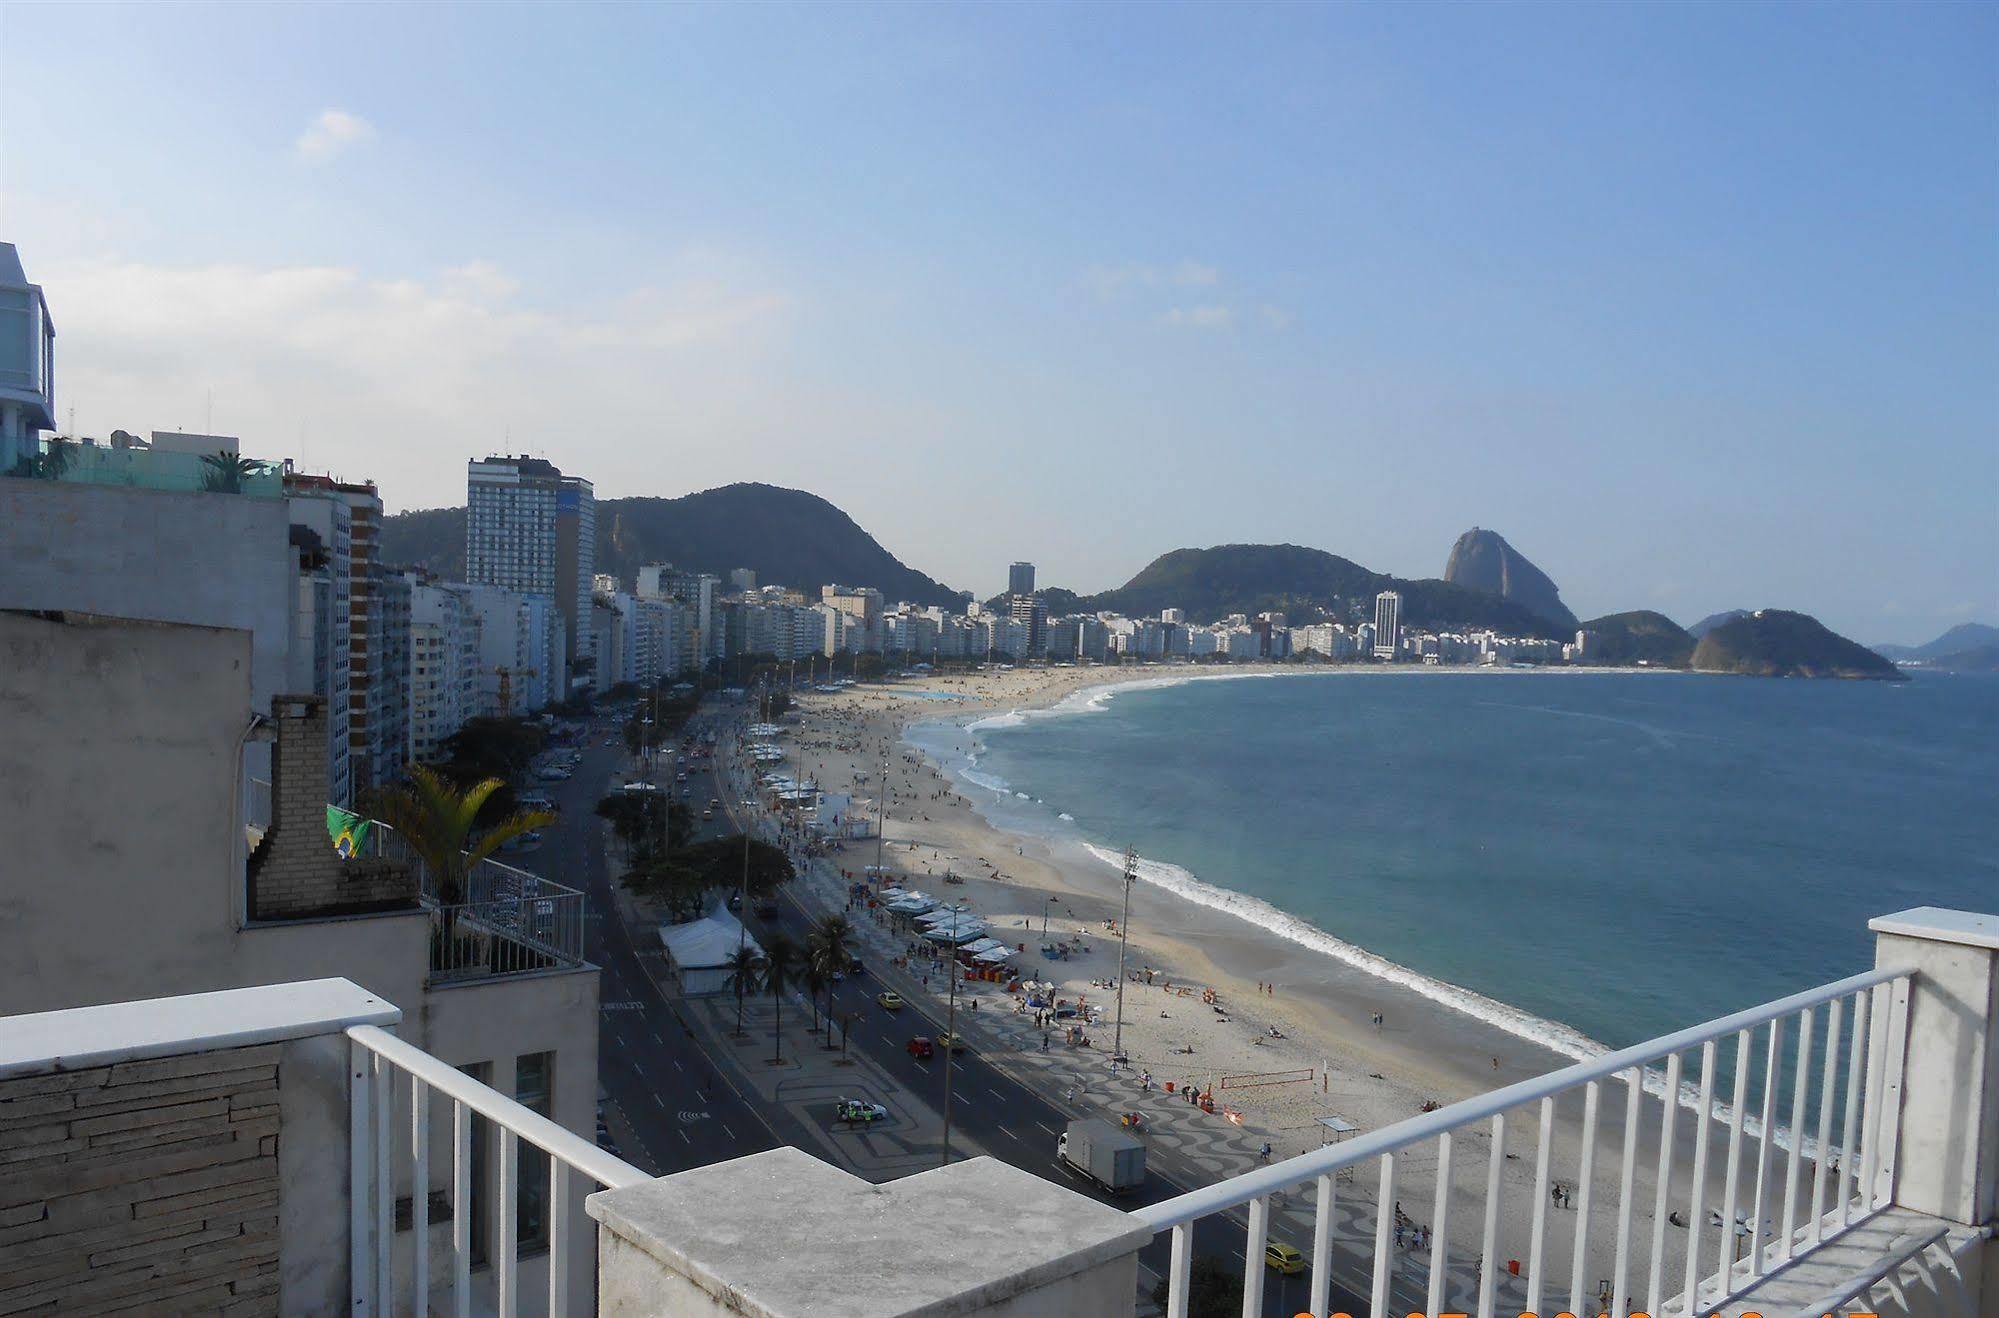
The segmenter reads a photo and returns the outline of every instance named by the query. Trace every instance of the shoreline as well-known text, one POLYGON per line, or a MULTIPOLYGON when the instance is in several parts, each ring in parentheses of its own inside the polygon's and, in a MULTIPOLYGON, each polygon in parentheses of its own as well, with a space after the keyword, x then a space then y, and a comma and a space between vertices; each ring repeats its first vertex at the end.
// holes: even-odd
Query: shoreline
MULTIPOLYGON (((1000 803, 1017 795, 963 779, 975 726, 989 719, 1047 717, 1057 708, 1098 709, 1123 690, 1271 676, 1391 676, 1430 669, 1262 668, 1216 674, 1034 669, 913 679, 905 684, 807 693, 790 728, 794 766, 832 792, 852 792, 852 813, 871 817, 887 795, 883 838, 849 841, 829 862, 857 877, 878 855, 891 880, 970 907, 995 938, 1017 945, 1022 976, 1053 982, 1055 997, 1104 1011, 1083 1047, 1056 1041, 1044 1059, 1072 1078, 1064 1095, 1109 1112, 1140 1105, 1139 1073, 1210 1091, 1218 1115, 1283 1158, 1319 1148, 1327 1136, 1320 1119, 1340 1116, 1364 1131, 1380 1129, 1495 1088, 1538 1077, 1605 1050, 1573 1029, 1552 1040, 1542 1018, 1388 960, 1263 902, 1260 907, 1297 926, 1290 932, 1151 880, 1132 892, 1121 1034, 1131 1071, 1105 1073, 1116 1031, 1110 1014, 1119 986, 1116 923, 1123 897, 1120 868, 1083 836, 1012 828, 1000 803), (1458 995, 1510 1019, 1511 1030, 1447 998, 1458 995)), ((1552 1180, 1574 1186, 1583 1175, 1582 1116, 1564 1104, 1550 1133, 1552 1180)), ((1613 1202, 1621 1121, 1608 1114, 1597 1130, 1590 1178, 1605 1202, 1613 1202)), ((1484 1134, 1465 1131, 1451 1178, 1459 1193, 1479 1193, 1484 1134)), ((1422 1206, 1437 1169, 1434 1148, 1411 1148, 1400 1158, 1412 1176, 1409 1204, 1422 1206)), ((987 1010, 1025 1011, 1022 1003, 992 984, 967 984, 958 994, 961 1012, 975 996, 987 1010)), ((1533 1167, 1508 1154, 1502 1193, 1522 1207, 1533 1192, 1533 1167)), ((1499 1248, 1524 1255, 1519 1211, 1504 1215, 1499 1248)), ((1577 670, 1462 670, 1529 677, 1577 670)), ((1470 1247, 1465 1222, 1452 1221, 1453 1248, 1470 1247)), ((1658 1099, 1648 1092, 1642 1105, 1648 1125, 1658 1120, 1658 1099)), ((1207 892, 1256 900, 1189 876, 1207 892)), ((1519 1139, 1540 1122, 1518 1113, 1519 1139)), ((919 986, 927 998, 942 997, 927 975, 919 986)), ((1636 1216, 1650 1221, 1649 1191, 1636 1216)))
MULTIPOLYGON (((1203 879, 1160 859, 1142 857, 1128 940, 1130 968, 1150 967, 1175 984, 1209 986, 1259 1031, 1253 1062, 1296 1061, 1323 1074, 1321 1098, 1345 1101, 1365 1127, 1415 1114, 1424 1102, 1448 1102, 1599 1054, 1605 1047, 1571 1028, 1382 956, 1256 897, 1203 879), (1163 871, 1185 876, 1185 890, 1163 871)), ((1140 671, 1113 675, 1098 669, 1023 669, 1003 674, 912 679, 908 687, 852 688, 841 697, 814 696, 803 705, 809 734, 816 710, 859 704, 864 727, 884 735, 932 789, 958 798, 929 797, 913 821, 898 800, 890 806, 884 855, 906 862, 894 866, 921 884, 955 865, 965 865, 965 897, 993 923, 1041 928, 1037 911, 1059 904, 1068 913, 1059 928, 1109 942, 1114 975, 1115 941, 1103 935, 1103 922, 1119 914, 1118 871, 1088 840, 1014 828, 990 807, 1013 794, 966 778, 926 729, 969 739, 993 719, 1051 717, 1101 707, 1122 692, 1207 681, 1394 676, 1435 672, 1517 677, 1646 672, 1619 668, 1513 669, 1342 666, 1308 669, 1272 665, 1218 673, 1140 671), (907 693, 916 687, 957 686, 960 707, 944 714, 934 692, 907 693)), ((1200 1049, 1192 1054, 1160 1049, 1153 1022, 1133 1020, 1127 993, 1126 1050, 1136 1065, 1202 1059, 1211 1031, 1197 1031, 1177 1046, 1200 1049)), ((1031 946, 1021 966, 1088 997, 1088 978, 1036 957, 1031 946)))

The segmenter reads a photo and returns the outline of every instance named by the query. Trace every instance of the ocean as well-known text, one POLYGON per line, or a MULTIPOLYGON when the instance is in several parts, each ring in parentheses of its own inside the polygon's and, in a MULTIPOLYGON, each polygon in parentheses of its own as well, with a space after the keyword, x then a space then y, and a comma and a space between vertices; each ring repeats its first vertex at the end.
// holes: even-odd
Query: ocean
POLYGON ((1766 680, 1692 675, 1413 671, 1146 683, 1077 693, 1052 710, 917 727, 911 739, 958 773, 970 798, 999 826, 1072 838, 1112 865, 1127 844, 1138 850, 1143 877, 1246 917, 1575 1056, 1638 1041, 1872 966, 1868 917, 1923 904, 1999 910, 1999 678, 1928 675, 1900 684, 1766 680))

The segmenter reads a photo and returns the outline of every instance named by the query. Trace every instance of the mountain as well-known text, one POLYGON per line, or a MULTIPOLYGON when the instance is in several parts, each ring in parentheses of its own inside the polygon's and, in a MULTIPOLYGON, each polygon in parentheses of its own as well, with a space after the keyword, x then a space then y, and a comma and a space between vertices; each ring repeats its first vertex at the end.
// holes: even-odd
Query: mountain
POLYGON ((1698 642, 1691 662, 1697 671, 1752 675, 1906 680, 1906 676, 1884 657, 1827 629, 1815 619, 1805 614, 1766 608, 1719 625, 1698 642))
POLYGON ((1709 615, 1685 629, 1686 633, 1696 641, 1704 637, 1717 626, 1749 615, 1750 611, 1742 609, 1733 609, 1709 615))
POLYGON ((1489 627, 1509 635, 1564 638, 1563 628, 1524 606, 1484 592, 1436 580, 1406 580, 1374 572, 1325 551, 1293 545, 1234 545, 1181 549, 1159 556, 1121 587, 1077 601, 1087 611, 1112 610, 1132 616, 1151 616, 1168 607, 1182 608, 1194 622, 1212 622, 1233 613, 1284 612, 1296 621, 1329 613, 1344 621, 1372 620, 1376 593, 1392 589, 1401 593, 1403 625, 1437 629, 1489 627))
MULTIPOLYGON (((836 506, 810 493, 754 483, 740 483, 675 498, 606 499, 596 504, 597 571, 615 575, 629 589, 640 566, 657 561, 719 576, 734 568, 753 568, 760 583, 788 585, 814 596, 825 583, 876 587, 891 602, 907 600, 926 605, 961 606, 962 597, 939 582, 904 565, 836 506)), ((409 512, 384 519, 381 555, 386 562, 424 567, 448 579, 462 578, 465 564, 465 508, 461 507, 409 512)))
POLYGON ((1976 623, 1963 623, 1955 626, 1930 642, 1915 646, 1885 644, 1871 647, 1878 653, 1892 660, 1938 660, 1944 657, 1999 645, 1999 627, 1976 623))
POLYGON ((1999 673, 1999 645, 1984 645, 1927 658, 1926 667, 1941 671, 1964 673, 1999 673))
POLYGON ((1496 595, 1526 608, 1570 633, 1578 626, 1574 614, 1560 601, 1558 588, 1548 576, 1517 551, 1497 532, 1475 527, 1461 535, 1452 547, 1444 573, 1445 582, 1496 595))
POLYGON ((1685 668, 1689 666, 1695 647, 1695 638, 1664 615, 1647 609, 1610 615, 1582 622, 1579 629, 1597 634, 1596 647, 1589 662, 1610 665, 1628 665, 1642 663, 1651 667, 1685 668))

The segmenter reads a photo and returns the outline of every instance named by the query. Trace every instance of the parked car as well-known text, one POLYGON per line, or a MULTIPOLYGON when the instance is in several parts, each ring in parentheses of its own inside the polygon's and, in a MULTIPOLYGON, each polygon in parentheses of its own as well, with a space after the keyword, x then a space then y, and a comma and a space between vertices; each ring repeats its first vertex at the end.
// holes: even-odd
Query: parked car
POLYGON ((887 1010, 898 1011, 904 1006, 904 1001, 899 993, 892 991, 885 991, 877 995, 876 1000, 880 1006, 887 1010))
POLYGON ((843 1098, 838 1101, 836 1112, 837 1119, 848 1124, 869 1124, 887 1119, 889 1111, 881 1104, 857 1099, 843 1098))

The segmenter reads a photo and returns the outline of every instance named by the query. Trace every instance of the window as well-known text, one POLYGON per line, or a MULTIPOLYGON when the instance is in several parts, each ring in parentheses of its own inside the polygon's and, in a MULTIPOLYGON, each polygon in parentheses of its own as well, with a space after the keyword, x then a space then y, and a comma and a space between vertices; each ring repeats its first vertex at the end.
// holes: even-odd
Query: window
MULTIPOLYGON (((547 1153, 522 1140, 518 1145, 518 1239, 521 1250, 544 1249, 548 1246, 550 1161, 547 1153)), ((525 1107, 543 1116, 552 1116, 553 1051, 518 1056, 516 1060, 515 1099, 525 1107)))

